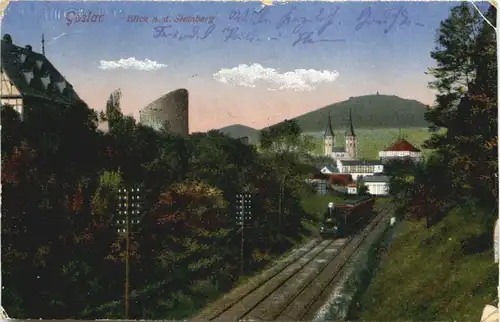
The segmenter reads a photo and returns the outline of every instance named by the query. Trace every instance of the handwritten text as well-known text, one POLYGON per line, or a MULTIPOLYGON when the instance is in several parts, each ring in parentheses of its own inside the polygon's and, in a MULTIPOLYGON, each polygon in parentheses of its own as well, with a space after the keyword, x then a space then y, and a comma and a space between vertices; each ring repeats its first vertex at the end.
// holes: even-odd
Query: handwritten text
POLYGON ((276 25, 277 30, 290 25, 294 27, 292 33, 297 37, 291 46, 295 46, 298 44, 311 44, 321 42, 342 42, 346 39, 339 39, 325 38, 323 37, 326 30, 333 26, 335 22, 335 18, 340 9, 338 6, 328 11, 322 8, 313 17, 295 16, 296 6, 293 6, 286 14, 281 17, 276 25), (315 25, 312 28, 310 24, 315 25))
POLYGON ((204 40, 212 34, 216 27, 213 23, 206 28, 200 28, 199 26, 195 26, 190 30, 181 32, 179 28, 174 29, 171 25, 162 26, 158 26, 154 27, 154 31, 153 36, 155 38, 167 38, 176 39, 182 41, 192 39, 204 40))
MULTIPOLYGON (((174 18, 166 17, 162 20, 156 17, 149 20, 157 23, 162 22, 167 23, 163 26, 155 26, 153 30, 153 37, 176 39, 180 41, 191 39, 202 40, 217 35, 226 43, 236 41, 252 42, 263 41, 282 41, 286 38, 292 46, 325 43, 346 42, 341 36, 341 28, 350 25, 357 31, 370 26, 383 26, 385 35, 396 27, 402 27, 414 25, 423 26, 419 23, 411 21, 405 7, 395 7, 385 10, 383 15, 372 13, 372 7, 366 7, 356 16, 347 21, 340 12, 340 6, 323 7, 312 13, 301 15, 295 4, 285 12, 276 16, 274 7, 265 7, 261 10, 257 11, 249 9, 235 9, 229 12, 227 20, 234 23, 226 25, 219 29, 215 22, 215 17, 199 16, 189 16, 179 15, 174 18), (175 22, 188 22, 194 25, 187 30, 172 27, 175 22)), ((143 17, 131 17, 130 21, 148 21, 143 17)))
MULTIPOLYGON (((406 8, 402 7, 385 10, 383 17, 376 18, 375 15, 372 15, 372 7, 365 7, 360 14, 357 19, 357 24, 354 29, 357 31, 367 26, 374 25, 385 26, 384 31, 385 34, 389 33, 395 26, 397 23, 399 27, 407 26, 411 26, 412 22, 409 18, 406 8)), ((413 23, 418 26, 423 26, 422 24, 418 23, 413 23)))
POLYGON ((228 17, 229 21, 235 21, 239 23, 250 24, 254 25, 263 24, 270 24, 271 20, 267 17, 270 11, 270 7, 266 7, 262 10, 257 12, 249 9, 242 10, 236 9, 231 11, 228 17))

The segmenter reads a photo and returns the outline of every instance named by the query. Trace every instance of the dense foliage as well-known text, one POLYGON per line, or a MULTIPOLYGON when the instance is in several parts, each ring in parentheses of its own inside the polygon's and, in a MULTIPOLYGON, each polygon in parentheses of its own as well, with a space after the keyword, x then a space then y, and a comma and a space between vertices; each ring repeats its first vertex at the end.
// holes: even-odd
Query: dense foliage
MULTIPOLYGON (((440 221, 453 207, 472 203, 486 211, 488 215, 485 219, 489 226, 487 234, 491 235, 493 220, 497 215, 498 199, 498 150, 497 123, 498 119, 497 100, 498 91, 497 74, 496 31, 489 23, 485 21, 471 4, 463 3, 451 10, 449 18, 442 22, 436 41, 436 49, 430 53, 436 61, 437 67, 428 70, 435 80, 429 85, 437 91, 435 106, 429 110, 426 116, 431 124, 430 129, 433 133, 430 139, 426 141, 425 146, 433 151, 425 161, 415 166, 402 163, 392 165, 391 171, 394 176, 391 183, 391 193, 398 211, 402 215, 410 215, 416 218, 426 218, 428 227, 440 221)), ((494 26, 496 20, 496 9, 491 5, 484 17, 494 26)))
POLYGON ((2 125, 2 305, 12 318, 77 318, 84 319, 107 318, 123 318, 125 243, 116 226, 117 193, 120 188, 133 185, 143 190, 143 211, 130 239, 130 318, 179 319, 191 314, 209 300, 231 287, 239 277, 240 240, 235 220, 235 193, 242 191, 252 192, 253 196, 253 217, 245 233, 245 274, 263 266, 270 258, 283 252, 306 231, 302 223, 309 217, 300 206, 300 193, 304 182, 302 174, 307 172, 294 154, 259 154, 253 147, 214 131, 193 134, 187 138, 178 137, 165 132, 158 132, 136 123, 134 119, 123 115, 120 109, 121 93, 117 91, 111 95, 105 111, 99 116, 82 102, 66 108, 37 100, 26 100, 23 120, 10 106, 3 106, 1 111, 2 125), (106 133, 97 129, 98 119, 107 121, 109 129, 106 133))
MULTIPOLYGON (((496 30, 484 20, 473 5, 464 2, 451 10, 449 17, 441 23, 432 57, 436 60, 436 67, 428 70, 435 80, 429 85, 437 91, 436 104, 427 114, 433 133, 425 146, 433 151, 421 163, 405 162, 395 162, 387 166, 391 175, 390 191, 392 196, 390 206, 400 218, 410 218, 398 226, 394 239, 374 278, 351 312, 351 319, 361 320, 365 319, 388 320, 400 319, 411 320, 479 320, 485 304, 497 305, 498 266, 493 259, 493 225, 498 215, 497 98, 498 85, 497 80, 496 30)), ((496 20, 496 9, 492 5, 484 16, 493 26, 496 20)))

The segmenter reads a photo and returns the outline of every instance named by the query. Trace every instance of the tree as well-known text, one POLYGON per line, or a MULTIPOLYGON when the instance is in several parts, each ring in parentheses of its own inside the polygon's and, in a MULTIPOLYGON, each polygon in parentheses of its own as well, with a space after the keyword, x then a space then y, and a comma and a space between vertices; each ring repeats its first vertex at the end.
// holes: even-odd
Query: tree
MULTIPOLYGON (((398 216, 410 216, 416 219, 425 218, 427 227, 434 225, 445 215, 449 208, 459 203, 475 202, 482 207, 493 209, 497 207, 498 199, 497 119, 497 87, 496 34, 494 28, 484 21, 476 11, 464 2, 451 10, 450 17, 442 23, 439 32, 436 49, 430 54, 436 61, 438 67, 429 71, 436 79, 429 85, 438 91, 435 106, 428 111, 426 116, 431 124, 432 137, 425 142, 425 147, 434 151, 419 163, 413 164, 404 161, 392 162, 385 167, 391 177, 390 190, 398 216), (439 128, 447 130, 438 133, 439 128)), ((491 22, 496 20, 496 9, 491 5, 485 17, 491 22)))
POLYGON ((359 180, 357 186, 357 195, 361 196, 365 196, 369 195, 369 190, 366 184, 361 180, 359 180))
POLYGON ((279 153, 283 153, 295 151, 305 143, 301 137, 302 131, 297 121, 292 119, 274 125, 261 131, 260 136, 260 146, 265 151, 279 153))
POLYGON ((300 129, 289 122, 288 134, 275 136, 284 152, 259 155, 254 148, 214 130, 184 138, 138 124, 132 117, 124 116, 120 108, 121 93, 115 90, 100 118, 109 122, 109 132, 97 131, 97 113, 81 102, 68 106, 61 106, 49 101, 33 98, 27 100, 26 118, 21 120, 17 112, 7 106, 2 107, 2 214, 2 269, 6 309, 11 315, 22 318, 118 318, 123 317, 124 237, 116 232, 116 190, 123 185, 139 185, 144 194, 142 220, 131 238, 130 269, 131 318, 185 318, 187 313, 180 308, 206 301, 207 293, 197 286, 209 283, 214 290, 219 287, 226 289, 233 285, 238 276, 239 250, 233 211, 229 205, 236 192, 246 190, 253 192, 255 216, 248 231, 249 267, 260 268, 274 255, 282 253, 292 240, 298 240, 305 231, 303 220, 309 218, 300 206, 300 194, 308 168, 302 164, 295 150, 300 129))
MULTIPOLYGON (((434 133, 425 144, 426 148, 434 149, 443 162, 442 167, 452 174, 449 178, 452 182, 452 190, 465 197, 470 196, 485 200, 484 196, 488 194, 491 203, 493 197, 496 202, 497 170, 497 126, 496 41, 494 29, 480 17, 479 13, 466 2, 452 9, 450 17, 441 24, 436 50, 430 54, 437 62, 438 67, 430 71, 436 80, 429 85, 438 91, 436 106, 427 113, 427 118, 432 124, 431 129, 446 128, 445 134, 434 133)), ((491 6, 486 15, 487 19, 494 23, 497 10, 491 6)))

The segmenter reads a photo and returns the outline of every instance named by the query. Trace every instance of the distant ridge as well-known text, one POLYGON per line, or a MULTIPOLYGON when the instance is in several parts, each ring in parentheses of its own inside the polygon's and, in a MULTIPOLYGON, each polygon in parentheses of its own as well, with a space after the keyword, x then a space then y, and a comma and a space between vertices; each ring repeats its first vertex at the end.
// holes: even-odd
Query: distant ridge
POLYGON ((334 103, 294 118, 299 124, 304 132, 313 132, 324 131, 328 114, 330 111, 333 126, 335 131, 345 131, 348 119, 349 109, 352 108, 354 128, 389 128, 428 127, 428 123, 425 119, 424 115, 428 107, 424 104, 415 100, 404 99, 397 96, 381 95, 376 94, 350 98, 342 102, 334 103))
POLYGON ((217 130, 233 138, 237 138, 248 137, 250 145, 251 144, 256 144, 259 140, 260 131, 256 129, 244 125, 238 124, 233 124, 235 125, 230 125, 219 129, 217 130))
MULTIPOLYGON (((425 119, 424 115, 428 107, 424 104, 415 100, 404 99, 397 96, 383 95, 376 94, 350 98, 342 102, 334 103, 294 118, 299 124, 304 132, 320 132, 324 131, 329 112, 330 112, 333 126, 335 132, 343 133, 346 129, 350 107, 352 111, 354 129, 387 128, 421 128, 429 125, 425 119)), ((259 140, 259 130, 240 124, 236 124, 221 128, 220 131, 234 138, 249 137, 250 144, 256 144, 259 140)))

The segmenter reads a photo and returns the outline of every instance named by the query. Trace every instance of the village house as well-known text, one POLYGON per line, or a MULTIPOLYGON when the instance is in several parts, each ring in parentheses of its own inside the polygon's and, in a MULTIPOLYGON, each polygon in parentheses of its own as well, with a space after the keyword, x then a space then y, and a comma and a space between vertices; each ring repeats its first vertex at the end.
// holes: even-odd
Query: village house
POLYGON ((349 184, 347 187, 347 193, 352 195, 356 195, 357 193, 357 185, 355 184, 349 184))
POLYGON ((319 169, 321 173, 326 174, 330 174, 339 173, 339 171, 335 165, 333 164, 326 164, 324 165, 319 165, 318 168, 319 169))
POLYGON ((415 162, 419 162, 421 158, 421 150, 415 147, 410 143, 404 139, 398 139, 389 147, 384 150, 379 152, 379 157, 381 161, 385 164, 391 160, 400 159, 411 159, 415 162))
POLYGON ((364 185, 368 188, 368 193, 371 195, 379 195, 384 196, 389 194, 389 182, 390 178, 388 176, 382 175, 369 175, 371 176, 367 176, 363 177, 363 181, 364 185))
POLYGON ((380 173, 384 172, 384 166, 380 160, 337 160, 337 167, 340 173, 346 173, 350 174, 355 181, 357 181, 359 177, 363 177, 380 173))
POLYGON ((337 163, 321 165, 318 168, 322 175, 326 175, 331 187, 338 192, 346 192, 349 194, 358 194, 358 189, 356 182, 361 179, 367 187, 369 195, 387 195, 389 191, 389 177, 384 174, 384 166, 389 160, 410 158, 416 162, 420 161, 421 157, 421 151, 400 136, 391 146, 379 152, 379 160, 357 160, 357 138, 354 132, 354 129, 351 110, 350 109, 347 130, 345 134, 345 146, 337 146, 335 134, 333 130, 330 114, 328 114, 328 122, 326 126, 324 137, 324 155, 330 157, 337 163))
POLYGON ((353 179, 350 174, 341 173, 337 173, 335 174, 329 174, 327 179, 331 188, 337 192, 342 193, 346 193, 347 191, 347 186, 355 181, 353 179))
POLYGON ((346 186, 354 181, 351 175, 349 174, 343 173, 340 173, 336 174, 329 174, 327 178, 329 179, 327 179, 332 185, 345 186, 346 186))

